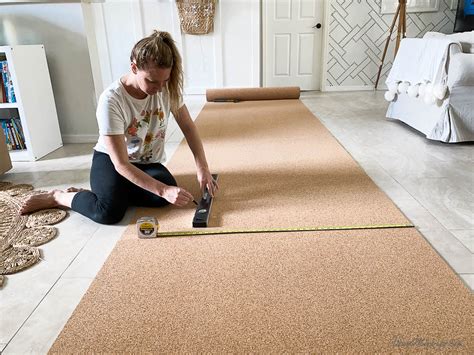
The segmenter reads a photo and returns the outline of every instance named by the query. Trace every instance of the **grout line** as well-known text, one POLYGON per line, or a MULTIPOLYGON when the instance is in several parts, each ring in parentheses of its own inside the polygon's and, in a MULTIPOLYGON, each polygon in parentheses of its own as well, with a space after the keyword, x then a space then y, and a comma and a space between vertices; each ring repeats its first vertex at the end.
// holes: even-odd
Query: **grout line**
MULTIPOLYGON (((391 175, 382 167, 382 169, 398 183, 415 201, 427 211, 431 217, 435 220, 444 228, 448 231, 452 230, 450 229, 431 213, 430 209, 421 202, 415 196, 411 194, 409 190, 405 189, 401 183, 393 176, 391 175)), ((440 178, 429 177, 426 179, 438 179, 440 178)), ((458 229, 461 230, 470 230, 469 228, 467 229, 458 229)), ((450 178, 444 177, 442 178, 444 179, 448 179, 450 178)), ((455 237, 452 233, 451 234, 455 237)))
POLYGON ((453 233, 452 234, 450 230, 447 231, 450 232, 453 237, 460 243, 461 243, 462 246, 472 255, 474 255, 474 252, 472 251, 471 250, 468 246, 466 246, 464 242, 458 238, 453 233))
MULTIPOLYGON (((445 263, 458 277, 462 281, 465 283, 468 288, 470 288, 470 287, 461 276, 462 275, 467 273, 460 274, 456 269, 455 269, 438 250, 427 238, 422 231, 420 231, 417 227, 417 229, 419 233, 428 244, 431 248, 445 263)), ((470 251, 461 243, 463 248, 465 248, 469 253, 470 251)))
POLYGON ((472 254, 474 254, 474 252, 466 245, 464 241, 458 238, 453 232, 460 231, 473 231, 474 233, 474 229, 447 229, 464 247, 468 249, 468 251, 472 254))
POLYGON ((70 262, 52 285, 30 313, 22 323, 13 335, 6 344, 3 350, 5 350, 15 337, 20 331, 30 318, 31 318, 34 313, 39 307, 44 300, 50 293, 52 289, 56 286, 61 279, 63 274, 66 272, 71 265, 77 258, 82 251, 90 240, 91 240, 93 236, 97 231, 97 229, 95 232, 91 234, 91 235, 80 249, 78 252, 70 262))
MULTIPOLYGON (((443 227, 445 230, 447 232, 463 247, 468 253, 473 254, 465 244, 461 241, 449 230, 443 226, 443 227)), ((430 228, 420 228, 425 231, 429 231, 433 229, 430 228)), ((420 232, 424 237, 423 233, 422 234, 420 230, 420 232)), ((425 238, 426 240, 426 237, 425 238)), ((434 249, 434 246, 433 247, 434 249)))

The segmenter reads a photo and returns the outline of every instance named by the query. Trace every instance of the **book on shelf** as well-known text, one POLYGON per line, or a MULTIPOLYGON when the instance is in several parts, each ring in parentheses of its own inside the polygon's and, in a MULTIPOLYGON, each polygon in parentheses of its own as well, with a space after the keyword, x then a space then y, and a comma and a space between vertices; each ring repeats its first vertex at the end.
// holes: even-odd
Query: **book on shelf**
POLYGON ((6 123, 6 120, 1 120, 0 123, 4 133, 6 141, 7 148, 8 150, 12 150, 12 144, 9 133, 6 123))
POLYGON ((3 102, 12 103, 16 103, 16 98, 15 91, 13 85, 12 79, 10 74, 8 65, 8 61, 4 60, 0 61, 0 65, 1 69, 3 89, 5 91, 5 95, 6 101, 3 102))
POLYGON ((18 150, 20 149, 20 145, 18 141, 17 137, 14 131, 14 129, 11 122, 7 122, 7 128, 8 126, 10 136, 11 136, 14 148, 14 150, 18 150))
POLYGON ((19 118, 13 118, 9 119, 1 119, 0 122, 6 138, 6 143, 9 150, 19 150, 26 149, 25 139, 21 125, 21 122, 19 118))
POLYGON ((7 97, 5 88, 3 80, 3 75, 0 75, 0 103, 7 103, 7 97))
POLYGON ((23 131, 21 124, 21 122, 19 118, 12 118, 11 121, 14 127, 15 133, 20 143, 21 149, 26 149, 25 139, 23 131))

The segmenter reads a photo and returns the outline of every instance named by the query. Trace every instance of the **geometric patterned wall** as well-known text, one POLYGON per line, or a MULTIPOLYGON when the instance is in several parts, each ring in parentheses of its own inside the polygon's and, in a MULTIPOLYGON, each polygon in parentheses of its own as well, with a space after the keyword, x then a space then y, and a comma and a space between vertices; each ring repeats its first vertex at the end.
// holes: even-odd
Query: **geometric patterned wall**
MULTIPOLYGON (((394 14, 380 14, 380 8, 381 0, 330 0, 329 9, 330 13, 327 66, 326 87, 352 86, 361 87, 366 86, 373 87, 376 77, 385 43, 394 14)), ((450 10, 451 0, 440 0, 439 12, 407 13, 407 37, 422 37, 426 32, 431 31, 446 33, 452 33, 454 28, 455 10, 450 10)), ((393 61, 394 47, 394 39, 396 35, 396 26, 392 35, 392 41, 388 49, 379 83, 380 89, 385 87, 384 82, 393 61)))

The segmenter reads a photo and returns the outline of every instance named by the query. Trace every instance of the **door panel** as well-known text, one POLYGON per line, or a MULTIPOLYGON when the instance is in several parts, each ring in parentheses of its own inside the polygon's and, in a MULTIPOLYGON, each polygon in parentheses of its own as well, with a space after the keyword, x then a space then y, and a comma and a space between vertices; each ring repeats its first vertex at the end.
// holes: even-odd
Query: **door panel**
POLYGON ((322 39, 323 29, 315 27, 318 23, 322 24, 323 18, 324 0, 264 0, 264 53, 263 58, 264 86, 299 86, 303 90, 320 90, 320 83, 322 39))
POLYGON ((275 42, 274 46, 275 50, 274 55, 275 60, 274 61, 274 76, 290 76, 290 58, 291 38, 291 34, 279 34, 274 36, 274 40, 275 42))
POLYGON ((292 0, 275 0, 275 17, 274 15, 275 20, 282 20, 286 19, 287 20, 291 19, 291 6, 292 0))
POLYGON ((314 19, 316 15, 316 5, 314 1, 300 1, 300 4, 299 9, 300 19, 304 19, 309 18, 314 19))
POLYGON ((314 33, 298 34, 298 66, 297 75, 313 75, 314 71, 313 61, 314 59, 314 45, 315 37, 314 33))

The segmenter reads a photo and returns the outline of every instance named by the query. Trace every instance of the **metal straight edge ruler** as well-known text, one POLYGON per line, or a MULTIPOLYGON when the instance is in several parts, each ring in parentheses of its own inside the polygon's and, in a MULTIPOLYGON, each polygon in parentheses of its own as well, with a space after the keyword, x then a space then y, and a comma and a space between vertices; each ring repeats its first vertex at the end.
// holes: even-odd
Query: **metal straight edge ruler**
POLYGON ((277 228, 240 229, 229 229, 201 230, 203 229, 195 230, 176 231, 164 232, 158 232, 156 237, 194 236, 205 235, 241 234, 270 233, 293 232, 327 231, 350 230, 362 230, 385 229, 408 228, 416 227, 412 224, 382 224, 380 225, 336 226, 319 226, 311 227, 277 228))

